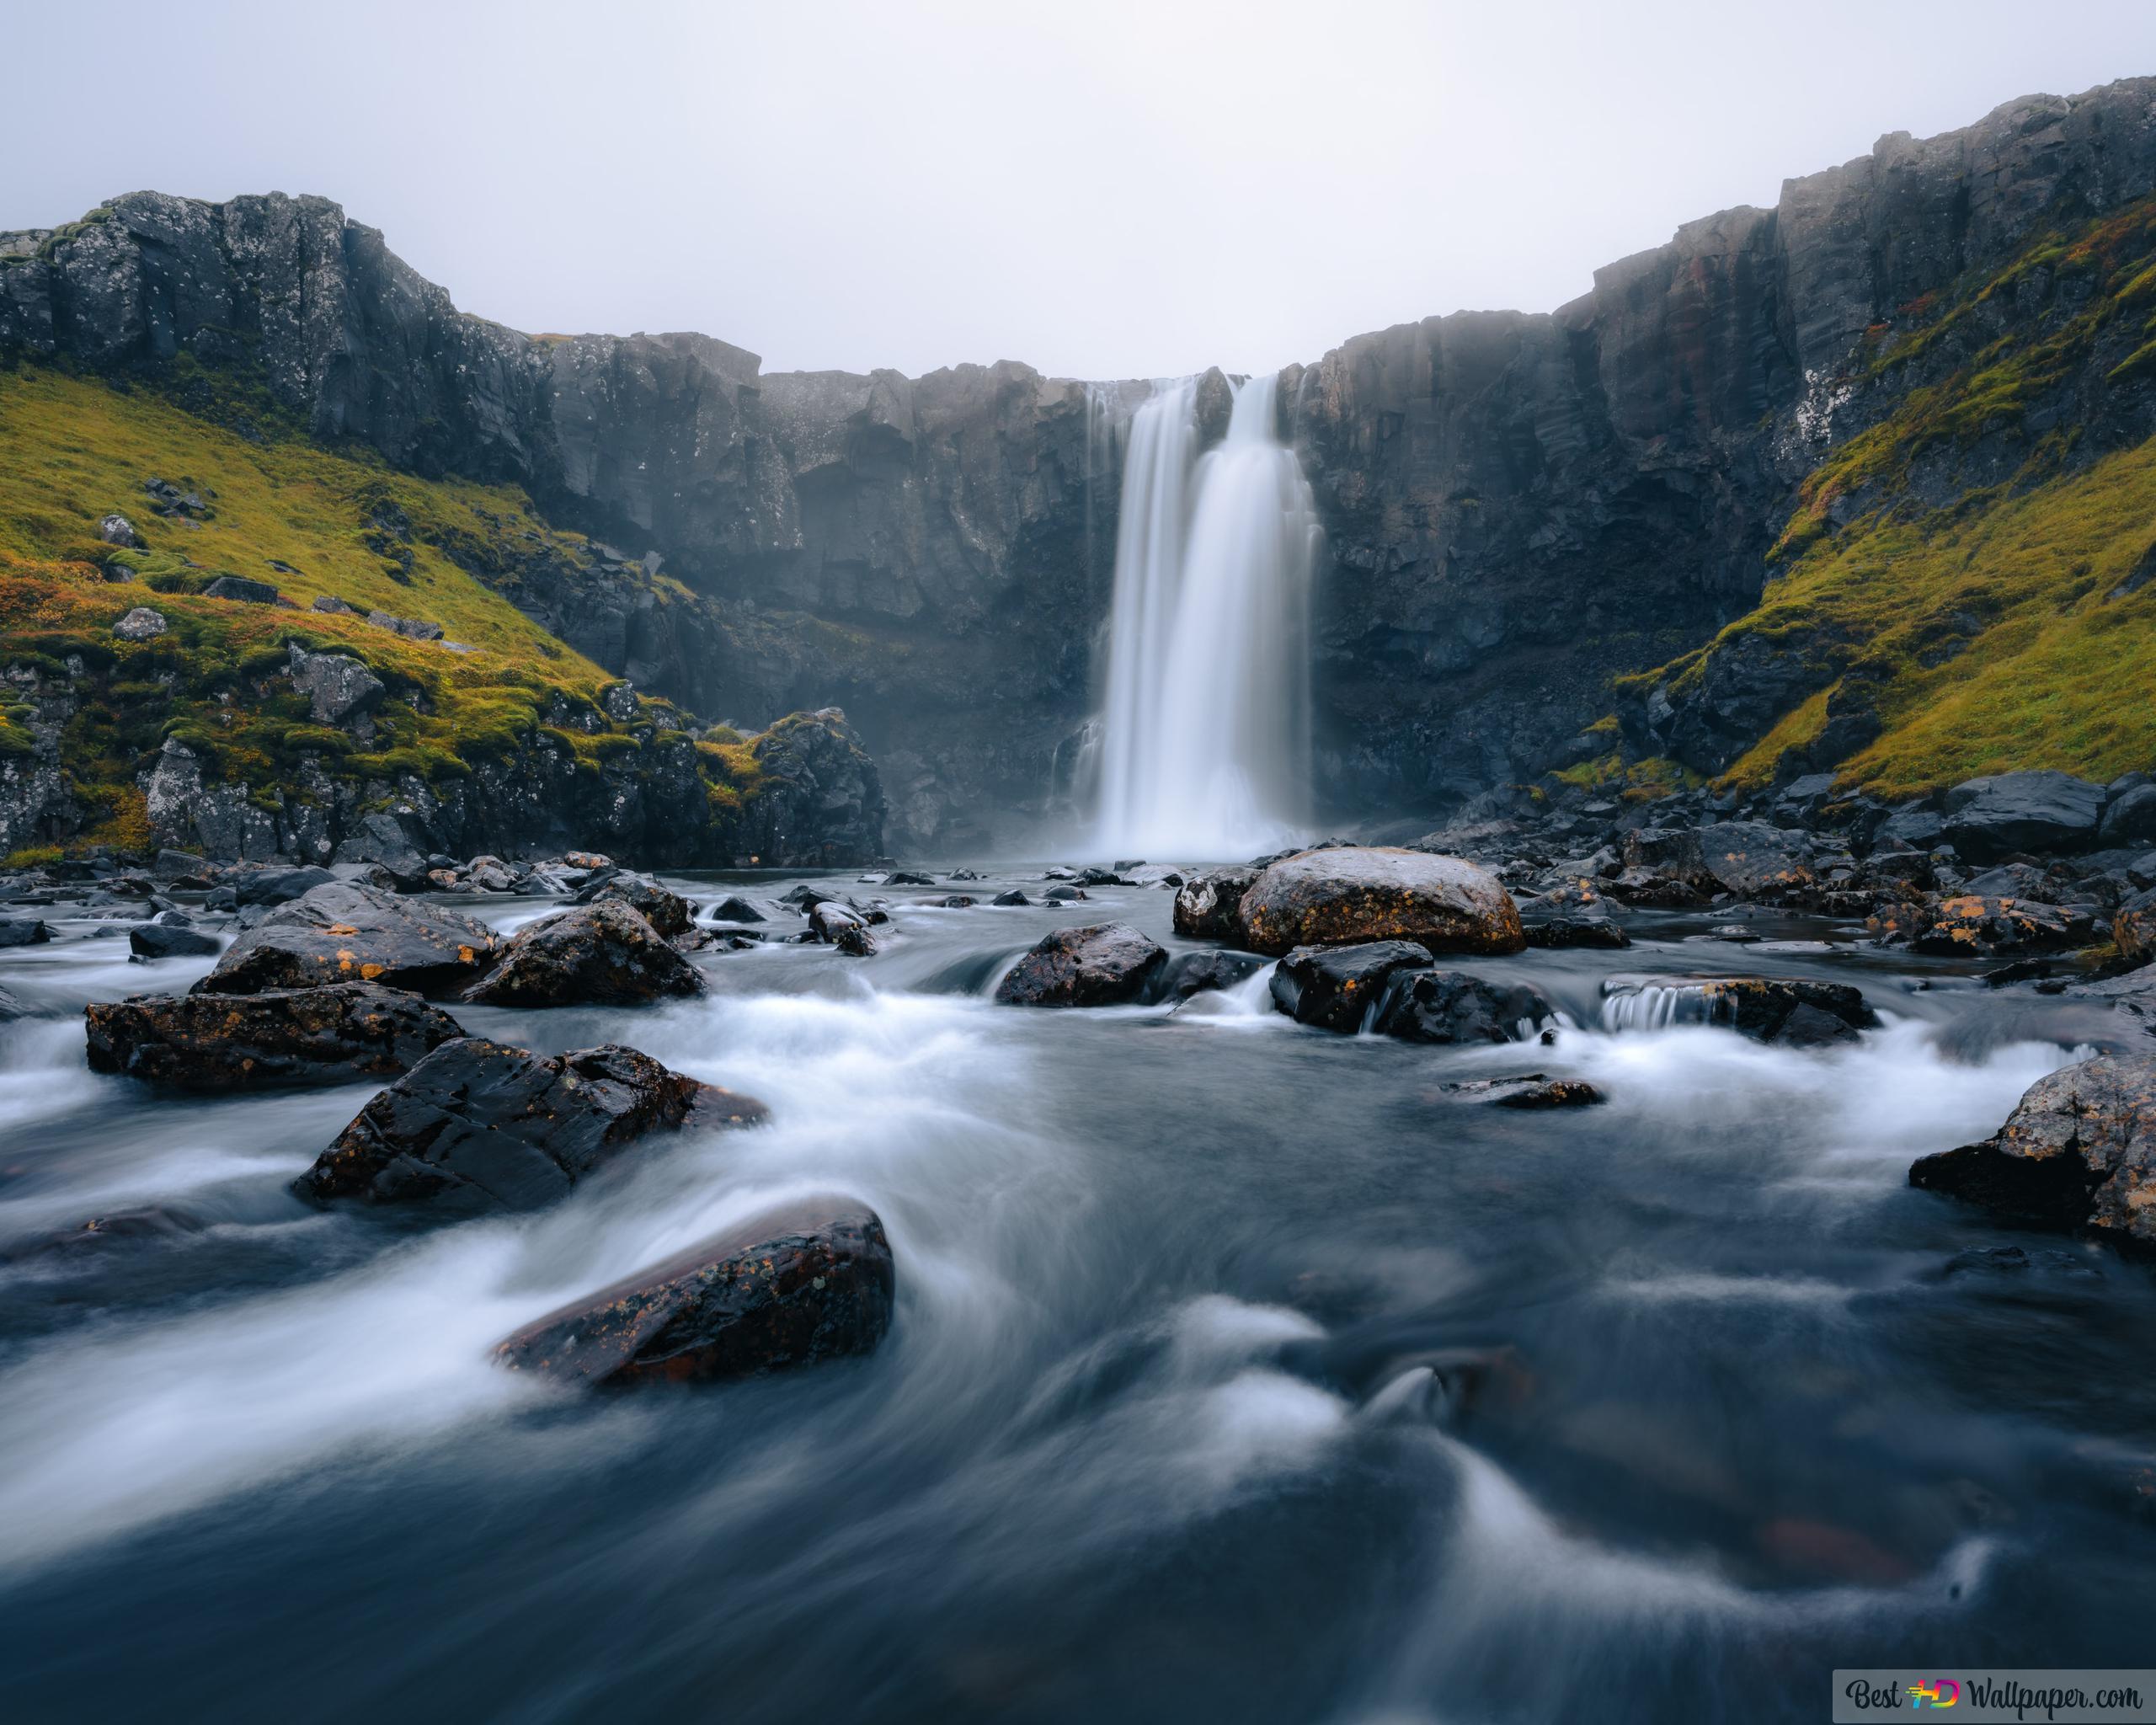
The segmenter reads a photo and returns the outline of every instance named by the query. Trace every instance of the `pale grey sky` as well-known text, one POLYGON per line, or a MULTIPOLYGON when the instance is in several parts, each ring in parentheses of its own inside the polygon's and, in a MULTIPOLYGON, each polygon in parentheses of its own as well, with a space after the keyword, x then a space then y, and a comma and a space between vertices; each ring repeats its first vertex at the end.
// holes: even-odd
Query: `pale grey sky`
POLYGON ((1588 288, 1594 266, 1664 240, 1678 222, 1737 203, 1771 203, 1783 179, 1863 153, 1884 131, 1931 133, 1967 124, 2010 97, 2156 72, 2156 5, 2079 0, 1670 4, 1105 0, 660 4, 271 3, 132 4, 0 0, 0 227, 52 226, 120 191, 146 187, 213 199, 273 189, 334 197, 467 309, 531 331, 702 329, 763 355, 767 368, 905 369, 1014 357, 1062 376, 1147 376, 1310 360, 1354 333, 1461 307, 1549 309, 1588 288))

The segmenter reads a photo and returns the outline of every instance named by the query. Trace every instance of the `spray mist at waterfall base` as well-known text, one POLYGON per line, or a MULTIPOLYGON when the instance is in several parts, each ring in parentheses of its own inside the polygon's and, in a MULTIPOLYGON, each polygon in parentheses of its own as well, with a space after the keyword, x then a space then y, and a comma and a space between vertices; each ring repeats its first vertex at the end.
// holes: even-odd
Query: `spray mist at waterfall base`
POLYGON ((1265 375, 1238 386, 1224 441, 1193 462, 1198 441, 1197 382, 1188 379, 1161 388, 1132 418, 1125 459, 1099 758, 1099 803, 1093 846, 1103 854, 1235 858, 1284 846, 1305 836, 1310 803, 1310 590, 1318 534, 1314 501, 1294 453, 1277 437, 1277 379, 1265 375))

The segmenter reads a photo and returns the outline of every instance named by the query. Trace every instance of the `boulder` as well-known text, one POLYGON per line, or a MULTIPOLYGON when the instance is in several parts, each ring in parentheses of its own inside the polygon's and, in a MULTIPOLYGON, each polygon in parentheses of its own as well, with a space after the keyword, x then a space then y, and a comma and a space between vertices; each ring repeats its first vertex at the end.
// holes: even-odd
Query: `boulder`
POLYGON ((1753 1040, 1781 1046, 1811 1047, 1854 1041, 1862 1030, 1877 1027, 1879 1020, 1858 988, 1849 985, 1807 980, 1751 977, 1702 979, 1617 977, 1604 982, 1605 1017, 1614 1028, 1657 1028, 1688 1024, 1726 1026, 1753 1040))
POLYGON ((1689 827, 1644 827, 1625 833, 1622 841, 1622 862, 1626 872, 1703 887, 1710 878, 1706 868, 1700 831, 1689 827))
POLYGON ((1469 973, 1448 969, 1403 971, 1392 979, 1378 1006, 1373 1028, 1380 1033, 1403 1039, 1432 1044, 1500 1043, 1521 1040, 1536 1033, 1555 1015, 1550 1004, 1539 991, 1521 985, 1492 981, 1469 973))
POLYGON ((2128 788, 2112 798, 2106 807, 2100 824, 2099 841, 2105 848, 2138 846, 2156 840, 2156 784, 2143 783, 2128 788))
POLYGON ((88 1063, 93 1069, 190 1090, 213 1092, 329 1084, 390 1077, 409 1069, 434 1049, 464 1033, 453 1018, 414 995, 371 984, 349 983, 246 995, 146 996, 116 1002, 93 1002, 86 1007, 88 1063))
POLYGON ((1255 955, 1221 951, 1187 953, 1172 958, 1149 991, 1149 999, 1185 1001, 1199 993, 1231 989, 1248 980, 1264 963, 1255 955))
POLYGON ((2097 841, 2105 798, 2105 788, 2063 772, 2046 770, 2004 773, 1963 782, 1947 793, 1944 836, 1962 857, 1980 863, 2019 852, 2064 852, 2089 849, 2097 841))
POLYGON ((232 574, 222 574, 210 581, 202 590, 205 596, 222 600, 257 604, 275 604, 280 597, 279 590, 274 585, 232 574))
POLYGON ((312 600, 311 608, 317 612, 337 615, 356 615, 356 609, 344 600, 330 595, 318 595, 312 600))
POLYGON ((2061 906, 2031 900, 1965 894, 1949 897, 1886 905, 1868 919, 1868 926, 1883 945, 1907 944, 1917 952, 1932 955, 1983 957, 2024 955, 2085 945, 2099 937, 2095 914, 2087 906, 2061 906))
POLYGON ((377 609, 370 611, 365 619, 369 624, 411 639, 428 641, 442 639, 445 632, 440 626, 430 622, 399 617, 377 609))
POLYGON ((205 993, 248 994, 348 980, 372 981, 427 995, 442 995, 466 985, 485 970, 499 948, 497 936, 480 924, 445 909, 354 882, 333 880, 269 911, 259 924, 241 934, 197 991, 205 993))
POLYGON ((117 512, 106 514, 99 521, 99 537, 104 542, 125 548, 144 549, 144 542, 136 530, 126 516, 117 512))
POLYGON ((1342 846, 1294 854, 1267 866, 1243 895, 1236 914, 1245 947, 1275 957, 1303 945, 1342 945, 1386 939, 1411 939, 1433 953, 1512 953, 1526 944, 1513 900, 1494 878, 1465 861, 1402 848, 1342 846))
POLYGON ((662 998, 693 996, 704 991, 703 976, 635 908, 616 899, 563 910, 525 927, 507 943, 493 969, 464 991, 463 998, 476 1004, 529 1007, 593 1005, 639 1005, 662 998))
POLYGON ((769 1211, 537 1320, 501 1343, 495 1356, 504 1366, 583 1386, 615 1387, 737 1378, 873 1350, 889 1327, 895 1285, 892 1252, 883 1225, 874 1211, 851 1199, 816 1197, 769 1211))
POLYGON ((218 953, 221 944, 215 937, 183 925, 152 922, 137 926, 128 932, 131 953, 138 959, 152 960, 177 957, 200 957, 218 953))
POLYGON ((272 906, 296 900, 317 887, 331 884, 338 879, 330 870, 316 865, 294 868, 266 868, 248 871, 231 879, 236 906, 272 906))
POLYGON ((834 900, 822 900, 813 905, 809 911, 810 931, 815 939, 831 945, 852 957, 872 957, 879 950, 864 916, 834 900))
POLYGON ((611 1044, 546 1057, 478 1038, 446 1042, 371 1100, 293 1188, 301 1196, 319 1203, 346 1200, 391 1204, 424 1200, 446 1214, 531 1210, 552 1203, 647 1137, 689 1126, 721 1128, 752 1124, 768 1117, 762 1103, 690 1079, 635 1049, 611 1044))
POLYGON ((1721 889, 1746 900, 1775 900, 1804 897, 1818 885, 1808 836, 1756 821, 1732 821, 1703 828, 1696 833, 1700 865, 1707 877, 1721 889))
POLYGON ((42 919, 8 917, 0 919, 0 948, 46 943, 51 937, 50 927, 42 919))
POLYGON ((429 865, 426 853, 408 831, 403 820, 392 812, 379 811, 363 816, 354 830, 338 844, 332 861, 337 864, 378 863, 399 882, 423 889, 429 865))
POLYGON ((1944 842, 1945 816, 1936 810, 1919 805, 1900 809, 1882 821, 1871 836, 1875 848, 1904 844, 1919 852, 1929 852, 1944 842))
POLYGON ((714 922, 728 923, 760 923, 767 920, 764 914, 748 900, 737 895, 730 895, 718 903, 712 910, 711 918, 714 922))
POLYGON ((385 697, 386 686, 359 659, 337 653, 310 653, 296 642, 287 644, 289 671, 295 692, 310 699, 312 719, 319 725, 338 725, 350 718, 371 713, 385 697))
POLYGON ((639 912, 662 937, 670 938, 688 932, 694 920, 689 903, 648 874, 629 870, 611 870, 586 880, 573 895, 573 903, 586 904, 605 900, 619 900, 639 912))
POLYGON ((1632 945, 1629 933, 1606 914, 1547 912, 1534 916, 1523 916, 1523 930, 1527 947, 1540 949, 1624 949, 1632 945))
POLYGON ((1022 889, 1011 889, 995 895, 990 900, 991 905, 1005 907, 1022 907, 1029 905, 1031 901, 1022 889))
POLYGON ((994 997, 999 1003, 1036 1007, 1092 1007, 1129 1003, 1145 999, 1168 964, 1166 949, 1128 925, 1113 923, 1058 929, 1036 943, 999 983, 994 997))
POLYGON ((1909 1170, 1910 1184, 1967 1199, 2015 1220, 2060 1228, 2084 1230, 2141 1249, 2156 1248, 2156 1054, 2090 1059, 2041 1078, 2025 1092, 1999 1132, 1988 1140, 1921 1158, 1909 1170))
POLYGON ((1243 896, 1260 873, 1251 867, 1223 867, 1205 870, 1193 876, 1177 891, 1172 907, 1173 931, 1180 937, 1196 939, 1232 939, 1238 935, 1237 911, 1243 896))
POLYGON ((1382 941, 1342 947, 1299 947, 1279 959, 1269 986, 1277 1009, 1291 1016, 1298 1023, 1348 1034, 1360 1031, 1374 1016, 1387 985, 1400 971, 1429 969, 1433 961, 1428 950, 1414 942, 1382 941))
POLYGON ((138 606, 127 611, 112 625, 111 633, 118 638, 131 642, 140 642, 153 638, 166 633, 168 624, 163 614, 147 606, 138 606))

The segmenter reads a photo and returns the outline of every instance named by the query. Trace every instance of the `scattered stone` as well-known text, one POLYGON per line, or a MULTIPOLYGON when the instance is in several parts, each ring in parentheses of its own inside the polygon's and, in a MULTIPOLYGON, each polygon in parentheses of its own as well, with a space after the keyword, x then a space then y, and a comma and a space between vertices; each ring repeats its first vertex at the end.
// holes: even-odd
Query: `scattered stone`
POLYGON ((152 921, 133 927, 129 932, 130 952, 135 958, 147 961, 178 957, 197 957, 216 953, 221 943, 214 937, 189 927, 152 921))
POLYGON ((40 918, 0 918, 0 949, 47 943, 52 938, 50 927, 40 918))
POLYGON ((202 590, 205 596, 233 601, 258 604, 276 604, 280 596, 279 590, 274 585, 228 574, 220 575, 212 580, 202 590))
POLYGON ((1417 943, 1384 941, 1341 947, 1299 946, 1281 959, 1273 971, 1269 987, 1276 1008, 1301 1023, 1342 1033, 1355 1033, 1374 1019, 1388 984, 1400 971, 1429 969, 1433 962, 1428 951, 1417 943))
POLYGON ((292 901, 317 887, 334 883, 338 878, 328 869, 316 865, 294 868, 266 868, 242 873, 231 881, 236 906, 272 906, 292 901))
POLYGON ((896 1282, 886 1230, 873 1211, 850 1199, 806 1199, 763 1215, 536 1321, 500 1343, 495 1358, 505 1366, 591 1387, 735 1378, 872 1351, 889 1330, 896 1282))
POLYGON ((357 615, 356 609, 340 598, 328 595, 317 595, 312 602, 312 610, 327 614, 341 615, 357 615))
POLYGON ((435 1048, 463 1033, 455 1020, 414 995, 370 984, 350 983, 248 995, 137 996, 120 1002, 93 1002, 86 1007, 88 1065, 93 1069, 190 1090, 218 1091, 331 1084, 392 1076, 408 1069, 435 1048))
POLYGON ((1518 916, 1508 894, 1490 874, 1456 858, 1401 848, 1343 846, 1302 852, 1271 863, 1243 894, 1236 915, 1246 947, 1276 957, 1301 945, 1345 944, 1390 938, 1413 940, 1433 953, 1511 953, 1526 945, 1518 916))
POLYGON ((1237 913, 1242 897, 1257 877, 1258 870, 1246 867, 1225 867, 1206 870, 1187 880, 1176 894, 1172 911, 1174 932, 1180 937, 1198 939, 1233 939, 1238 935, 1237 913))
POLYGON ((1918 953, 1941 956, 1993 957, 2054 951, 2090 943, 2097 935, 2095 914, 2086 907, 2056 905, 2031 900, 1990 897, 1972 894, 1885 906, 1868 919, 1868 926, 1882 944, 1907 944, 1918 953))
POLYGON ((147 606, 138 606, 128 611, 112 625, 111 632, 116 638, 131 642, 140 642, 153 638, 166 633, 168 622, 162 613, 147 606))
POLYGON ((2112 798, 2105 809, 2100 829, 2100 843, 2105 848, 2139 846, 2156 840, 2156 783, 2143 783, 2129 788, 2112 798))
POLYGON ((296 692, 310 699, 312 718, 318 724, 340 725, 348 718, 373 712, 385 697, 386 686, 360 660, 344 654, 310 653, 296 642, 287 644, 291 680, 296 692))
POLYGON ((606 900, 562 911, 522 929, 503 947, 499 961, 488 975, 466 989, 462 998, 475 1004, 527 1007, 593 1005, 638 1005, 664 998, 700 995, 705 985, 702 975, 631 904, 617 900, 606 900))
POLYGON ((104 542, 125 548, 138 549, 146 548, 145 542, 127 517, 117 512, 104 515, 99 524, 99 538, 104 542))
POLYGON ((1088 895, 1083 889, 1068 885, 1059 884, 1049 889, 1043 895, 1043 903, 1059 904, 1086 900, 1088 895))
POLYGON ((811 932, 815 939, 828 943, 851 957, 874 957, 879 948, 869 932, 867 918, 835 900, 822 900, 812 906, 809 914, 811 932))
POLYGON ((1856 1040, 1861 1030, 1876 1028, 1879 1019, 1854 985, 1814 980, 1763 978, 1611 978, 1604 984, 1605 1017, 1618 1028, 1654 1028, 1687 1024, 1725 1026, 1761 1043, 1792 1047, 1813 1047, 1856 1040))
POLYGON ((998 1003, 1038 1007, 1094 1007, 1134 1002, 1145 997, 1167 964, 1166 949, 1128 925, 1113 923, 1059 929, 1041 939, 1000 982, 994 996, 998 1003))
POLYGON ((1458 1081, 1444 1085, 1445 1091, 1462 1100, 1484 1103, 1496 1106, 1530 1110, 1599 1105, 1608 1102, 1606 1094, 1589 1081, 1575 1079, 1550 1080, 1546 1074, 1536 1072, 1492 1079, 1458 1081))
POLYGON ((371 1100, 293 1188, 309 1200, 398 1204, 424 1200, 445 1214, 531 1210, 552 1202, 652 1134, 691 1126, 719 1128, 753 1124, 769 1116, 763 1104, 675 1072, 637 1050, 612 1044, 546 1057, 482 1039, 447 1041, 371 1100))
POLYGON ((1550 1002, 1534 989, 1516 984, 1494 983, 1469 973, 1447 969, 1418 969, 1395 975, 1380 1002, 1372 1028, 1380 1033, 1406 1040, 1445 1044, 1481 1042, 1501 1043, 1527 1039, 1555 1016, 1550 1002))
POLYGON ((954 895, 949 896, 921 901, 925 906, 933 908, 960 909, 974 907, 978 902, 974 898, 963 895, 954 895))
POLYGON ((891 885, 919 886, 933 886, 936 883, 931 875, 910 871, 893 871, 885 877, 884 884, 891 885))
POLYGON ((1025 907, 1030 905, 1031 901, 1022 889, 1011 889, 996 895, 990 900, 991 905, 1006 907, 1025 907))
POLYGON ((442 639, 445 632, 440 625, 396 617, 377 609, 369 611, 366 620, 369 624, 414 640, 434 641, 442 639))
POLYGON ((1246 982, 1265 962, 1254 955, 1222 951, 1184 953, 1173 958, 1148 994, 1153 999, 1185 1001, 1201 992, 1226 991, 1246 982))
POLYGON ((2089 1230, 2100 1236, 2141 1248, 2156 1247, 2156 1054, 2117 1057, 2099 1056, 2052 1073, 2030 1087, 1998 1134, 1988 1140, 1921 1158, 1910 1167, 1910 1184, 1972 1201, 2015 1220, 2058 1228, 2089 1230))
POLYGON ((1606 915, 1545 915, 1532 920, 1523 919, 1523 931, 1527 946, 1537 949, 1590 949, 1611 950, 1628 948, 1632 943, 1626 931, 1606 915))
POLYGON ((711 917, 713 921, 723 923, 760 923, 767 920, 764 914, 748 900, 738 895, 731 895, 721 900, 712 908, 711 917))
POLYGON ((341 880, 313 888, 295 901, 275 906, 255 927, 242 933, 198 990, 205 993, 253 993, 340 981, 373 981, 428 995, 445 994, 468 984, 485 969, 499 949, 497 936, 479 923, 436 906, 353 882, 341 880))

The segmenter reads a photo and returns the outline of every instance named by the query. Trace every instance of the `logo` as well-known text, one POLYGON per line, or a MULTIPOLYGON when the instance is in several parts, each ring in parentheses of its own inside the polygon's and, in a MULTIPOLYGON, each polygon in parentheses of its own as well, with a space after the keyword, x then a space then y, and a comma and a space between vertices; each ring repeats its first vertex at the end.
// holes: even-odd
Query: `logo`
POLYGON ((1941 1678, 1924 1680, 1910 1685, 1908 1691, 1913 1708, 1950 1708, 1957 1705, 1960 1696, 1960 1686, 1954 1680, 1941 1678))

